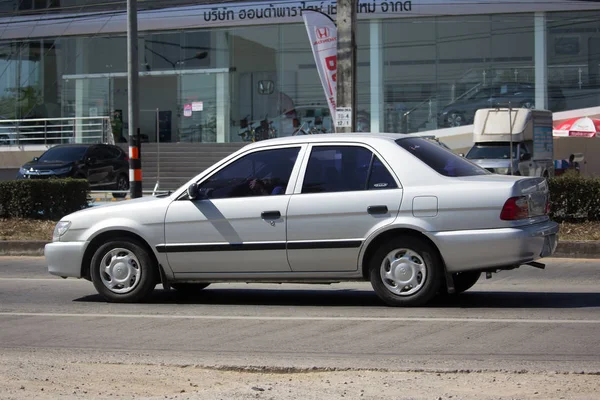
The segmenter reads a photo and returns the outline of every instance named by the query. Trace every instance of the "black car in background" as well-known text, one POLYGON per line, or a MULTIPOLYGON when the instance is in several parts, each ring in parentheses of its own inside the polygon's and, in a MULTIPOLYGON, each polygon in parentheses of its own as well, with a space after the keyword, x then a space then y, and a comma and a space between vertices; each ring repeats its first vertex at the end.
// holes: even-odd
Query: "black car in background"
MULTIPOLYGON (((438 115, 438 127, 454 127, 472 124, 477 110, 482 108, 507 107, 509 102, 515 108, 527 108, 532 109, 535 105, 535 86, 531 84, 519 83, 508 83, 504 84, 496 84, 492 86, 482 88, 465 97, 459 99, 445 106, 438 115)), ((565 98, 560 88, 550 86, 548 89, 548 109, 555 112, 563 110, 565 106, 565 98)))
MULTIPOLYGON (((53 146, 40 156, 25 164, 21 167, 17 175, 17 179, 77 178, 82 179, 87 179, 92 190, 116 190, 123 191, 129 189, 129 163, 127 154, 118 146, 103 144, 70 144, 53 146)), ((113 193, 113 197, 125 197, 127 193, 113 193)))

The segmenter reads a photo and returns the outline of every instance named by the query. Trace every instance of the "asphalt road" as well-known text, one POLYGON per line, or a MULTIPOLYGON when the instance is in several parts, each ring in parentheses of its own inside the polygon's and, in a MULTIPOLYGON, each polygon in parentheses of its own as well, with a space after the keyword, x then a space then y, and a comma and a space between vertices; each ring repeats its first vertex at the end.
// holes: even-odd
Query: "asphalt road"
POLYGON ((0 257, 0 354, 46 354, 93 362, 161 362, 178 365, 286 368, 351 368, 407 370, 479 370, 600 372, 600 260, 548 259, 546 271, 528 267, 497 274, 488 281, 484 276, 469 292, 450 300, 439 300, 427 307, 406 309, 386 307, 378 300, 368 283, 324 285, 219 284, 210 286, 192 297, 186 297, 158 286, 152 301, 146 304, 112 304, 103 302, 88 281, 53 277, 46 274, 43 258, 18 258, 0 257))
POLYGON ((17 168, 10 168, 8 169, 0 168, 0 181, 4 181, 16 179, 15 178, 19 169, 17 168))

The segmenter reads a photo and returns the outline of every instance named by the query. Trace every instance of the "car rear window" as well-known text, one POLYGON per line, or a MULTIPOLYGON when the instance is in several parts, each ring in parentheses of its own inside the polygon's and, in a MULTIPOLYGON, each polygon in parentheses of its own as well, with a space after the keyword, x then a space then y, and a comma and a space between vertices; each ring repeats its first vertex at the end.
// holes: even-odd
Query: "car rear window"
POLYGON ((440 174, 449 177, 459 177, 491 174, 490 172, 463 158, 455 154, 441 146, 428 140, 420 138, 403 138, 395 140, 397 144, 433 169, 440 174))

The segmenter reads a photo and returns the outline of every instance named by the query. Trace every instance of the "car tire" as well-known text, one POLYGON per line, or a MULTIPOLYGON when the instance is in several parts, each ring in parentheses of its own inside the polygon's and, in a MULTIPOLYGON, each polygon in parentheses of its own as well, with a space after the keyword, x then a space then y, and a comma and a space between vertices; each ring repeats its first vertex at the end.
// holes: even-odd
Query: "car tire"
POLYGON ((481 272, 477 271, 464 271, 466 272, 461 272, 453 274, 453 278, 455 291, 455 294, 463 293, 473 287, 477 282, 481 276, 481 272))
POLYGON ((91 262, 91 279, 98 293, 108 301, 127 303, 145 301, 154 289, 157 283, 158 268, 155 260, 141 244, 131 238, 117 238, 100 246, 93 255, 91 262))
POLYGON ((209 283, 199 282, 197 283, 171 283, 171 285, 170 286, 179 292, 183 294, 194 294, 199 291, 209 286, 211 284, 209 283))
MULTIPOLYGON (((129 190, 129 178, 124 174, 122 174, 117 177, 116 187, 117 185, 117 190, 129 190)), ((127 193, 114 193, 112 194, 114 198, 125 198, 127 195, 127 193)))
POLYGON ((422 306, 429 302, 438 292, 441 286, 443 265, 442 261, 435 248, 425 241, 419 238, 411 236, 399 236, 384 243, 375 253, 369 262, 370 281, 374 290, 380 299, 389 306, 403 307, 422 306))
POLYGON ((464 114, 460 112, 456 111, 451 111, 448 113, 447 120, 447 126, 450 127, 457 127, 462 126, 467 124, 466 118, 464 114))

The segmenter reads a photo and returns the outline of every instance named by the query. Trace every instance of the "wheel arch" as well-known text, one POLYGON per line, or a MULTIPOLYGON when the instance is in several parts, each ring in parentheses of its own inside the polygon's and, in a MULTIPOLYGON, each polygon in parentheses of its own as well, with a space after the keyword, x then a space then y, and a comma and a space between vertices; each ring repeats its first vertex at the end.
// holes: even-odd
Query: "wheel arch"
POLYGON ((361 269, 362 275, 365 280, 369 280, 369 263, 371 258, 381 244, 394 237, 405 235, 406 236, 410 236, 418 238, 429 244, 439 257, 442 263, 443 272, 442 276, 446 277, 447 273, 445 262, 442 255, 434 241, 422 232, 414 228, 402 227, 398 227, 396 228, 392 228, 379 233, 369 241, 361 257, 359 266, 361 269))
POLYGON ((143 237, 133 232, 122 229, 114 229, 101 232, 92 238, 85 250, 81 266, 81 276, 87 280, 91 280, 90 266, 93 255, 103 243, 105 243, 109 240, 117 238, 126 238, 134 240, 148 252, 149 256, 153 259, 158 270, 157 276, 164 282, 164 272, 160 263, 153 249, 143 237))

